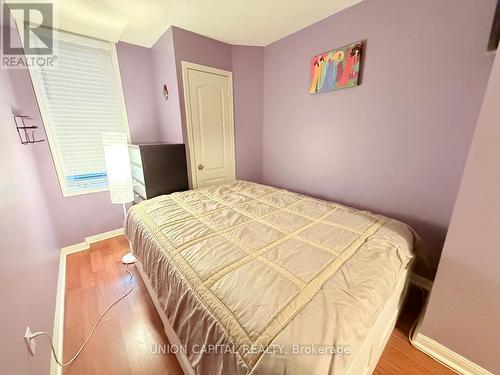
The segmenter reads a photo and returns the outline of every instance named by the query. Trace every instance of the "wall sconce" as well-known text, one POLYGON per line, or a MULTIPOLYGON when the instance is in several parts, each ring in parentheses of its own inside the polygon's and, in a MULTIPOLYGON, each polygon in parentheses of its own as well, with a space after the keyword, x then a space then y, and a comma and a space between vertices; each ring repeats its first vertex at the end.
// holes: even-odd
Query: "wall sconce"
POLYGON ((168 98, 168 94, 169 96, 167 85, 165 84, 163 84, 163 95, 166 101, 168 98))

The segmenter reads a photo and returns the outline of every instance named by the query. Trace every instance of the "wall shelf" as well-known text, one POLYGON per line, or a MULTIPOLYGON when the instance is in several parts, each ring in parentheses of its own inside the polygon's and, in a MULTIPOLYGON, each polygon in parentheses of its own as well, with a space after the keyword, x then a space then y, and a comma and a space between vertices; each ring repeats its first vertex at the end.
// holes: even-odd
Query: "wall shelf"
POLYGON ((45 141, 45 139, 36 139, 35 134, 35 130, 38 129, 38 126, 30 125, 32 126, 26 125, 25 121, 33 119, 29 116, 23 115, 14 115, 14 119, 17 132, 19 136, 20 142, 25 145, 30 144, 39 143, 45 141))

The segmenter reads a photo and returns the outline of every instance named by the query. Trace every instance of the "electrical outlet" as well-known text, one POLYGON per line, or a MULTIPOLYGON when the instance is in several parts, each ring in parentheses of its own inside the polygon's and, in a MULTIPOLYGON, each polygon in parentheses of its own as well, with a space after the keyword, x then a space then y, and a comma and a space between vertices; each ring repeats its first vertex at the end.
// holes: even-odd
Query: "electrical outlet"
POLYGON ((35 353, 35 351, 36 343, 34 338, 31 338, 32 334, 30 327, 29 326, 26 328, 25 337, 24 335, 25 342, 27 346, 28 350, 33 357, 35 353))

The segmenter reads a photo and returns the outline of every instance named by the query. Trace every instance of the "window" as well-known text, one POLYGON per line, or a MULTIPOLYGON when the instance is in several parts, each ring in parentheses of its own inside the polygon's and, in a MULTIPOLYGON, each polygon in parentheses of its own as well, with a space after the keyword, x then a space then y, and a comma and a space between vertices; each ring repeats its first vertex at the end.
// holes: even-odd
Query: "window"
POLYGON ((61 187, 64 196, 69 196, 106 190, 108 186, 104 155, 101 138, 101 133, 105 131, 124 131, 129 135, 128 124, 116 54, 115 45, 111 43, 60 32, 53 33, 57 39, 57 67, 30 69, 31 75, 61 187))

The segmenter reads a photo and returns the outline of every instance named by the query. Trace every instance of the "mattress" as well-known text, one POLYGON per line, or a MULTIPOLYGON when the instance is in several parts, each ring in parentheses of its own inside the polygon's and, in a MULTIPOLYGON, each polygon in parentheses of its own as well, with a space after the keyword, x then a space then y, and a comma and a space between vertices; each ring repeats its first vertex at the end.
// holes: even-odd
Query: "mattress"
POLYGON ((126 235, 152 286, 160 305, 181 341, 183 350, 197 374, 317 374, 342 373, 370 330, 402 273, 412 260, 415 241, 412 231, 403 223, 379 215, 272 187, 243 181, 209 187, 157 197, 134 206, 129 210, 126 221, 126 235))

